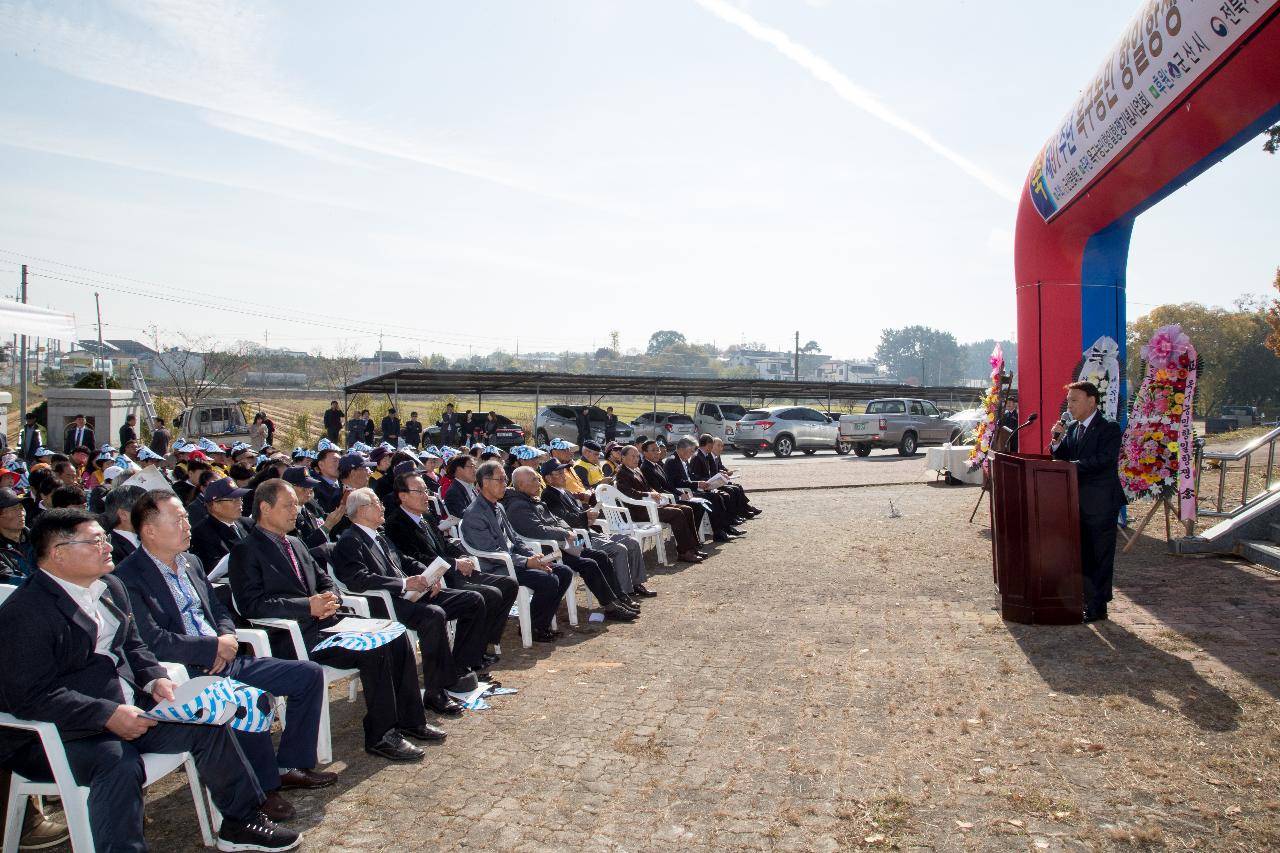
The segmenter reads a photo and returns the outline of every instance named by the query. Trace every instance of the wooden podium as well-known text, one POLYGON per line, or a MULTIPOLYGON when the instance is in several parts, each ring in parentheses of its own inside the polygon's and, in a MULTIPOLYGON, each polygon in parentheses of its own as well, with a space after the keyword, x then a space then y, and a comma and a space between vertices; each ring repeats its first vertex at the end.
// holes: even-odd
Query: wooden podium
POLYGON ((991 501, 994 578, 1001 597, 1001 616, 1007 621, 1029 624, 1081 624, 1083 617, 1078 491, 1075 466, 1043 455, 994 453, 991 463, 992 497, 991 501))

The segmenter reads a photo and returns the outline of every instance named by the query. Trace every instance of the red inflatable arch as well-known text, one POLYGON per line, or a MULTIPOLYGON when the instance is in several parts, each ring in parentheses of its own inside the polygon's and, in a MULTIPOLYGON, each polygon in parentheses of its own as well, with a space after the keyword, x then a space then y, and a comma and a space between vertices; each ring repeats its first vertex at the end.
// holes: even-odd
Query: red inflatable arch
POLYGON ((1113 52, 1032 165, 1018 213, 1015 249, 1018 321, 1020 417, 1037 412, 1041 420, 1027 429, 1026 449, 1043 446, 1083 352, 1104 334, 1118 341, 1123 365, 1126 326, 1125 289, 1128 248, 1135 218, 1280 119, 1280 0, 1148 0, 1129 26, 1113 52))

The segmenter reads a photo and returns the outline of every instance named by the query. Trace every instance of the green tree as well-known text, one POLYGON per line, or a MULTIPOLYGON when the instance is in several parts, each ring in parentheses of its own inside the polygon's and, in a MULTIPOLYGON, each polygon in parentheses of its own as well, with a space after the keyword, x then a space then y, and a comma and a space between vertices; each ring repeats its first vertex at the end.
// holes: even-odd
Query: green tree
MULTIPOLYGON (((1266 344, 1270 350, 1280 357, 1280 297, 1278 297, 1266 308, 1265 317, 1270 329, 1266 344)), ((1275 290, 1280 293, 1280 268, 1278 266, 1273 284, 1275 290)))
POLYGON ((926 386, 954 385, 961 377, 961 349, 952 334, 919 325, 898 329, 884 329, 875 355, 876 361, 886 366, 890 372, 904 382, 914 382, 926 386))
MULTIPOLYGON (((104 389, 103 376, 101 372, 93 371, 83 375, 76 381, 72 387, 80 389, 104 389)), ((106 387, 110 389, 119 389, 123 386, 113 377, 107 377, 106 387)))
POLYGON ((647 349, 647 355, 656 355, 668 351, 674 346, 687 344, 686 338, 682 333, 672 330, 659 330, 651 335, 647 349))
POLYGON ((1266 345, 1269 328, 1267 313, 1260 309, 1232 310, 1193 303, 1160 306, 1129 324, 1127 376, 1131 392, 1140 386, 1144 367, 1140 357, 1141 347, 1147 343, 1158 328, 1175 323, 1189 336, 1201 359, 1195 408, 1198 414, 1210 414, 1226 403, 1253 404, 1264 403, 1280 394, 1280 359, 1266 345))

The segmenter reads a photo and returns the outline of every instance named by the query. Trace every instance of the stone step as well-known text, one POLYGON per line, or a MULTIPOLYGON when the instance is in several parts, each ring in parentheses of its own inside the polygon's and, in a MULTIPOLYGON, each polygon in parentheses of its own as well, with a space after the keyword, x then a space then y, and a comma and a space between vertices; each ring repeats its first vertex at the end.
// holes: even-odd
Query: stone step
POLYGON ((1280 544, 1258 540, 1238 542, 1237 551, 1242 557, 1267 568, 1280 572, 1280 544))

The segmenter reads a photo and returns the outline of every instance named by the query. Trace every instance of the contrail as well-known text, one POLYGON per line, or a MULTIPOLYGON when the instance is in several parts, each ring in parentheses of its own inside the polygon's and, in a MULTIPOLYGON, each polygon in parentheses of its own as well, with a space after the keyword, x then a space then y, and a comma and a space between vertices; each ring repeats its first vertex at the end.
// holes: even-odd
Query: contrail
POLYGON ((802 67, 820 81, 830 86, 840 98, 887 124, 904 132, 948 160, 1002 198, 1012 202, 1017 200, 1019 194, 1012 187, 939 141, 928 132, 884 106, 875 95, 859 86, 827 61, 791 39, 786 33, 763 24, 725 0, 695 0, 700 6, 721 19, 739 28, 754 38, 772 46, 782 54, 802 67))

